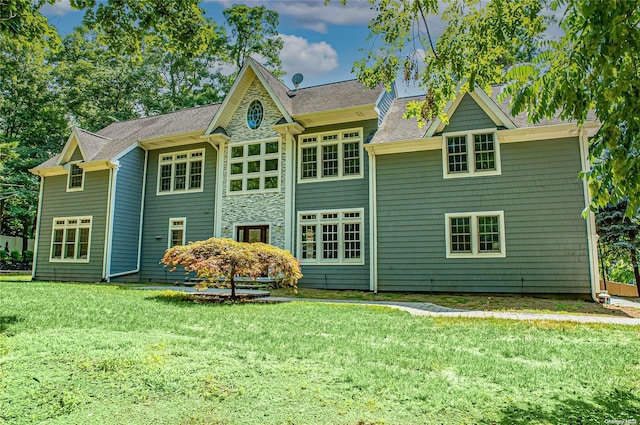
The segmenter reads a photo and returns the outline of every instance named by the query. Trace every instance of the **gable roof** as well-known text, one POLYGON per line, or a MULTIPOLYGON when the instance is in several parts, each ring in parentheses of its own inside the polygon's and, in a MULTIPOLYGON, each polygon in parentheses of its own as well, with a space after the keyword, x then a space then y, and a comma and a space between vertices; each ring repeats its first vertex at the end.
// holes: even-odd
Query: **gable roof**
POLYGON ((61 164, 59 162, 73 145, 72 137, 77 134, 77 140, 86 162, 101 160, 110 160, 140 141, 160 137, 168 137, 193 132, 204 132, 211 118, 219 108, 219 104, 197 107, 164 114, 112 123, 94 134, 79 128, 74 129, 61 154, 57 155, 34 168, 39 169, 46 168, 61 164))

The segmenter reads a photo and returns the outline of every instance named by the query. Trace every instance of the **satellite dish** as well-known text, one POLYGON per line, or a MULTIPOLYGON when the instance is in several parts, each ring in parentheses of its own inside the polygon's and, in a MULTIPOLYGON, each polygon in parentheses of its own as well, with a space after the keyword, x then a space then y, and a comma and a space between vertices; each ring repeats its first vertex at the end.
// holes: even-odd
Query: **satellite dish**
POLYGON ((297 89, 300 84, 303 80, 303 76, 301 73, 297 73, 292 77, 292 81, 296 89, 297 89))

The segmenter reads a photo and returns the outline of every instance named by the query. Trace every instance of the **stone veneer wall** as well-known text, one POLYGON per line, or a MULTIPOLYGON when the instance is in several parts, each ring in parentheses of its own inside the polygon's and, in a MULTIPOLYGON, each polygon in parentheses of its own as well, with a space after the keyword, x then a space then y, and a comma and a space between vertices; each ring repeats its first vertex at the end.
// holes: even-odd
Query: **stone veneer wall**
POLYGON ((274 131, 270 127, 275 124, 281 119, 282 115, 269 95, 257 78, 256 78, 249 88, 225 131, 232 138, 222 153, 224 157, 224 166, 222 172, 224 184, 222 199, 222 237, 235 238, 234 231, 234 224, 270 224, 270 244, 280 247, 284 247, 285 239, 285 181, 286 165, 285 144, 283 139, 274 131), (228 172, 229 148, 234 145, 255 140, 261 140, 277 137, 280 141, 280 191, 272 193, 227 195, 228 191, 228 172), (249 128, 246 121, 246 114, 249 104, 256 99, 261 100, 264 110, 263 122, 260 127, 254 130, 249 128))

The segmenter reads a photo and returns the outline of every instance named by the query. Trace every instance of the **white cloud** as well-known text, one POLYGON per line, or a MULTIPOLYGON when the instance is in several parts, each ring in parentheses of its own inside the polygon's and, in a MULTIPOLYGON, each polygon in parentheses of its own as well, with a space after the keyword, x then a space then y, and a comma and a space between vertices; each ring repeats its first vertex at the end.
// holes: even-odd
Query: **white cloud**
POLYGON ((317 76, 332 71, 338 67, 338 55, 331 45, 325 42, 314 43, 310 43, 307 39, 293 35, 280 34, 284 44, 279 56, 282 62, 282 66, 287 75, 293 75, 296 73, 301 73, 306 76, 317 76))
MULTIPOLYGON (((352 0, 348 2, 346 6, 341 6, 338 0, 333 0, 326 7, 323 1, 282 1, 278 0, 270 1, 251 1, 245 0, 234 3, 242 3, 252 6, 263 5, 269 9, 277 11, 281 16, 293 17, 298 26, 321 33, 326 33, 328 29, 328 25, 355 25, 366 24, 375 16, 375 12, 371 10, 368 0, 352 0)), ((231 1, 227 0, 204 0, 207 2, 212 2, 219 3, 226 7, 230 6, 231 1)))
POLYGON ((48 4, 44 5, 41 9, 42 14, 46 16, 63 16, 77 9, 72 8, 70 4, 70 0, 59 0, 52 5, 48 4))

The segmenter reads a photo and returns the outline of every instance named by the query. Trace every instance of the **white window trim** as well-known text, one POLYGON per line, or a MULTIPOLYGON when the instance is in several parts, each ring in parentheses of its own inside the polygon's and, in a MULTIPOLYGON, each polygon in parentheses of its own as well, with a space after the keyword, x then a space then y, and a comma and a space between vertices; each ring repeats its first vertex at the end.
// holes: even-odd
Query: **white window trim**
POLYGON ((303 265, 365 265, 365 231, 364 208, 350 208, 348 209, 341 209, 302 211, 298 212, 297 226, 296 230, 297 238, 296 244, 297 248, 297 255, 300 259, 303 265), (338 235, 338 259, 331 259, 327 260, 320 258, 322 250, 322 233, 319 227, 316 233, 316 251, 318 254, 315 259, 302 259, 302 247, 303 243, 301 229, 302 225, 313 224, 317 225, 337 223, 339 228, 338 235), (360 247, 361 253, 360 258, 352 260, 344 258, 344 237, 343 224, 356 223, 360 224, 360 247), (314 221, 302 221, 302 215, 316 214, 318 218, 314 221), (332 214, 338 214, 338 219, 321 220, 321 214, 332 214), (343 218, 344 213, 359 213, 360 217, 356 219, 343 218))
POLYGON ((186 225, 187 217, 172 217, 174 218, 169 218, 168 237, 167 245, 167 249, 171 248, 173 239, 172 238, 172 230, 183 230, 182 237, 182 241, 181 245, 185 245, 186 241, 186 225), (182 225, 174 225, 172 221, 182 221, 182 225))
POLYGON ((158 196, 182 194, 203 192, 205 179, 205 157, 206 153, 204 148, 190 150, 160 153, 157 162, 158 166, 157 177, 157 184, 156 193, 158 196), (175 179, 175 166, 176 162, 183 162, 182 160, 176 161, 175 156, 185 154, 187 155, 187 172, 186 176, 185 189, 179 190, 173 190, 175 179), (191 161, 190 156, 194 153, 198 153, 201 152, 203 156, 199 157, 202 162, 201 173, 201 183, 199 188, 193 189, 189 189, 191 168, 190 163, 196 161, 191 161), (162 165, 165 164, 172 164, 171 189, 166 191, 161 191, 161 181, 162 165), (171 155, 175 157, 170 161, 162 161, 162 156, 171 155))
POLYGON ((71 188, 70 186, 71 182, 71 176, 72 178, 71 170, 73 165, 77 165, 83 161, 72 161, 67 164, 67 169, 68 173, 67 178, 66 192, 76 192, 83 191, 84 189, 85 175, 85 171, 84 169, 80 167, 82 171, 82 183, 80 187, 71 188))
POLYGON ((454 213, 445 213, 446 258, 502 258, 506 257, 505 232, 504 211, 484 211, 480 212, 454 213), (487 216, 498 216, 500 236, 500 252, 479 252, 479 247, 478 228, 477 221, 478 217, 485 217, 487 216), (470 217, 471 233, 471 247, 472 251, 469 253, 455 253, 451 252, 451 233, 450 218, 463 218, 470 217))
POLYGON ((360 179, 364 177, 364 165, 363 144, 364 136, 362 127, 358 128, 353 128, 316 133, 302 134, 298 136, 298 158, 297 162, 298 174, 297 183, 309 183, 327 181, 355 179, 360 179), (322 177, 322 145, 334 145, 339 145, 338 152, 338 176, 322 177), (344 152, 343 145, 346 143, 353 143, 358 141, 359 159, 359 174, 344 175, 344 152), (302 178, 302 154, 303 148, 313 147, 317 147, 316 154, 317 173, 315 178, 302 178), (322 142, 322 136, 337 134, 339 138, 336 140, 322 142), (358 131, 359 133, 359 138, 344 138, 344 134, 358 131), (318 141, 303 143, 303 138, 309 138, 312 137, 317 137, 318 141))
POLYGON ((89 263, 90 259, 93 216, 80 216, 76 217, 57 217, 53 218, 51 236, 50 253, 49 262, 70 263, 89 263), (76 258, 72 259, 64 258, 64 247, 66 239, 66 229, 76 229, 76 236, 74 253, 78 254, 79 234, 80 234, 79 229, 89 227, 87 254, 87 259, 80 259, 76 258), (62 241, 63 245, 61 254, 62 258, 53 258, 53 251, 55 236, 55 230, 60 229, 64 229, 62 241), (71 226, 66 225, 68 220, 77 220, 78 224, 71 226), (82 220, 87 220, 87 219, 91 222, 87 225, 80 225, 82 220), (65 220, 65 225, 57 225, 56 221, 65 220))
POLYGON ((442 138, 443 177, 445 179, 463 178, 472 177, 490 176, 501 175, 501 164, 500 145, 496 128, 479 129, 478 130, 443 133, 442 138), (473 140, 473 135, 485 134, 492 133, 494 139, 496 170, 475 171, 475 152, 473 140), (450 173, 448 165, 448 150, 447 137, 465 136, 467 145, 467 157, 468 169, 466 172, 450 173))
POLYGON ((282 152, 283 144, 280 138, 273 138, 263 139, 231 144, 227 148, 227 174, 226 194, 230 196, 254 194, 277 193, 282 191, 282 181, 281 177, 282 171, 282 152), (231 175, 231 163, 240 163, 240 158, 231 158, 232 149, 239 146, 243 147, 245 154, 241 159, 243 164, 256 160, 260 160, 260 172, 256 173, 248 173, 244 172, 246 167, 243 165, 243 173, 231 175), (247 179, 252 178, 259 178, 262 185, 266 177, 277 177, 278 181, 278 188, 247 190, 247 179), (248 157, 246 150, 248 145, 259 144, 261 151, 260 155, 248 157), (265 171, 265 160, 278 159, 278 169, 275 171, 265 171), (278 142, 278 152, 274 153, 266 154, 266 143, 278 142), (242 190, 238 191, 231 191, 231 180, 242 179, 242 190))

